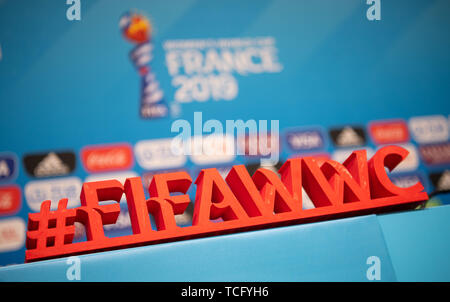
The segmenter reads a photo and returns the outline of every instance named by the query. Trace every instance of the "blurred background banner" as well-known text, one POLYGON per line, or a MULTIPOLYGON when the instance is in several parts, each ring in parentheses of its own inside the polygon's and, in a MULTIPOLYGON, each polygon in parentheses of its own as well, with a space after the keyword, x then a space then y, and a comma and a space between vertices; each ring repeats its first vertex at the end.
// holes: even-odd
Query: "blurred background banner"
MULTIPOLYGON (((51 199, 53 207, 63 197, 69 198, 69 206, 78 206, 82 182, 140 176, 146 188, 154 173, 187 170, 194 180, 202 168, 217 167, 224 176, 234 164, 245 164, 252 173, 260 166, 260 156, 245 154, 206 156, 173 152, 171 139, 180 134, 171 127, 176 120, 184 120, 193 127, 195 112, 201 112, 203 123, 215 119, 225 127, 227 120, 279 122, 279 162, 270 168, 277 169, 288 157, 314 154, 342 162, 354 149, 366 149, 369 157, 382 145, 397 144, 409 150, 411 155, 391 175, 393 182, 400 186, 410 186, 420 180, 428 192, 450 190, 450 146, 449 135, 450 99, 450 2, 446 0, 409 0, 383 1, 377 12, 364 0, 333 1, 241 0, 219 1, 197 0, 151 1, 79 0, 79 20, 67 17, 75 4, 52 0, 30 1, 0 1, 0 266, 24 262, 27 213, 38 211, 42 200, 51 199)), ((116 224, 104 227, 108 237, 131 234, 126 204, 121 202, 123 210, 116 224)), ((450 204, 450 195, 442 194, 432 199, 428 206, 450 204)), ((189 225, 193 209, 192 204, 185 214, 176 216, 180 226, 189 225)), ((86 240, 82 226, 78 224, 76 240, 86 240)), ((250 139, 235 138, 237 145, 252 144, 250 139)), ((193 202, 195 190, 194 184, 189 191, 193 202)))

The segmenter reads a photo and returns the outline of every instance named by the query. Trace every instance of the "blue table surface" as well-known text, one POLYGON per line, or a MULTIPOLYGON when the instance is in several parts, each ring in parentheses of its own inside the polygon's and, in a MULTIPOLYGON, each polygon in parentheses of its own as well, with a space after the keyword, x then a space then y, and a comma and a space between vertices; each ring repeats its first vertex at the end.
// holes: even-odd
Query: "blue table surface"
MULTIPOLYGON (((79 256, 81 281, 295 281, 368 281, 366 274, 368 269, 367 258, 375 256, 380 259, 381 281, 450 281, 450 262, 446 256, 450 251, 450 245, 448 241, 450 205, 428 209, 380 215, 372 215, 256 231, 156 245, 79 256)), ((68 258, 63 258, 0 268, 0 281, 68 281, 66 274, 69 267, 68 258)))

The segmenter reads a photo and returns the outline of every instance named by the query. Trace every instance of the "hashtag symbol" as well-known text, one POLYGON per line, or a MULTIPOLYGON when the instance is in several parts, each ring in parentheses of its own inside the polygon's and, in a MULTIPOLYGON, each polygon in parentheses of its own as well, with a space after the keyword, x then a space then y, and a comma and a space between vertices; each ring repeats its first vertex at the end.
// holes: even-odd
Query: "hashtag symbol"
POLYGON ((59 201, 57 211, 50 211, 51 201, 49 200, 44 201, 41 205, 40 212, 29 214, 27 237, 27 241, 26 243, 27 249, 32 249, 43 250, 52 247, 60 247, 66 244, 71 244, 75 233, 75 228, 74 224, 76 216, 76 209, 67 209, 68 199, 64 198, 59 201))

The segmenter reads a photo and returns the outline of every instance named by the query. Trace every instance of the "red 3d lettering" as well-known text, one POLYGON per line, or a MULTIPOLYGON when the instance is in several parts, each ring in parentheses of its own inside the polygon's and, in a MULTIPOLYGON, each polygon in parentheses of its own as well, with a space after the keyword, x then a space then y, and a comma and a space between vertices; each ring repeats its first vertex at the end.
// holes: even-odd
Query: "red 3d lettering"
POLYGON ((197 185, 192 226, 180 228, 175 224, 175 215, 183 213, 191 201, 187 192, 192 185, 192 180, 186 172, 167 173, 155 175, 148 188, 150 198, 146 200, 141 180, 137 177, 127 179, 124 185, 115 180, 84 183, 80 198, 82 206, 67 210, 67 199, 60 200, 56 211, 50 211, 51 201, 47 200, 42 203, 40 212, 29 214, 25 257, 27 262, 58 257, 203 237, 247 230, 254 230, 283 225, 297 224, 351 216, 397 210, 412 209, 429 198, 422 185, 418 183, 408 188, 397 187, 389 179, 385 168, 392 170, 408 156, 408 151, 398 146, 387 146, 382 148, 368 161, 365 151, 354 151, 343 164, 332 160, 309 157, 288 159, 277 173, 260 167, 251 177, 243 165, 234 166, 224 180, 216 169, 203 169, 195 181, 197 185), (119 201, 125 192, 133 234, 125 236, 109 238, 104 235, 103 225, 115 223, 120 213, 119 201), (86 241, 73 243, 75 221, 82 223, 86 230, 86 241), (302 188, 306 191, 315 207, 307 210, 302 209, 302 188), (155 221, 156 230, 151 228, 150 214, 155 221), (116 201, 108 204, 100 204, 107 200, 116 201))

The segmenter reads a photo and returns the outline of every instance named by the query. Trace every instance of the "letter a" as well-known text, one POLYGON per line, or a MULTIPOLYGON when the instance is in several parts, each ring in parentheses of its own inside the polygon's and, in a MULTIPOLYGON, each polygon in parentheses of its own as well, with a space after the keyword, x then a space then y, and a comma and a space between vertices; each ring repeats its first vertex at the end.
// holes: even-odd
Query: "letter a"
POLYGON ((66 12, 66 16, 69 21, 77 20, 81 20, 81 13, 80 4, 80 0, 67 0, 66 3, 68 5, 73 5, 69 7, 66 12))
POLYGON ((222 218, 224 221, 237 219, 242 221, 248 218, 247 214, 238 201, 235 196, 221 176, 215 168, 211 168, 209 169, 203 169, 200 173, 195 183, 197 184, 197 191, 194 206, 193 225, 207 225, 210 223, 210 219, 222 218))
POLYGON ((381 4, 380 0, 367 0, 366 4, 367 3, 369 5, 374 4, 368 8, 367 13, 367 19, 370 21, 377 20, 381 20, 381 4))
POLYGON ((67 269, 66 274, 67 279, 71 281, 74 280, 81 280, 81 267, 80 258, 76 256, 72 256, 67 259, 66 264, 70 265, 71 266, 67 269))
POLYGON ((381 262, 378 256, 371 256, 367 258, 366 264, 371 265, 367 270, 366 275, 367 279, 372 281, 375 280, 381 280, 381 262))

